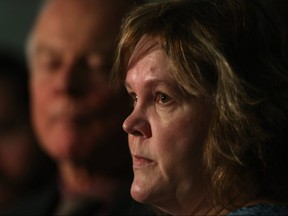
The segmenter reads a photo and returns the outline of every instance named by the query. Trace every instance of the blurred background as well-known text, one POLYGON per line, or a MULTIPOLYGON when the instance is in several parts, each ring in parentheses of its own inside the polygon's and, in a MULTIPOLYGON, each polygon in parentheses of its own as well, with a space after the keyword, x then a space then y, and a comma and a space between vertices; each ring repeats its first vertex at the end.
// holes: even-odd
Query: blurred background
POLYGON ((30 29, 32 25, 34 19, 37 14, 37 11, 40 6, 41 0, 0 0, 0 49, 8 49, 8 51, 13 53, 19 58, 23 61, 25 50, 25 42, 30 29))

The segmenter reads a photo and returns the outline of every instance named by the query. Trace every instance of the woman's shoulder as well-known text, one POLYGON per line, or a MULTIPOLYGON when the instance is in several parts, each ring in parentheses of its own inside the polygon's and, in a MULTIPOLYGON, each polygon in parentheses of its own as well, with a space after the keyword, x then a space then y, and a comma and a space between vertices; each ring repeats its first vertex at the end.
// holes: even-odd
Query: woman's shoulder
POLYGON ((227 216, 248 216, 246 215, 253 216, 265 215, 278 216, 284 216, 288 215, 288 206, 277 204, 258 204, 256 205, 248 206, 240 208, 228 214, 227 216))

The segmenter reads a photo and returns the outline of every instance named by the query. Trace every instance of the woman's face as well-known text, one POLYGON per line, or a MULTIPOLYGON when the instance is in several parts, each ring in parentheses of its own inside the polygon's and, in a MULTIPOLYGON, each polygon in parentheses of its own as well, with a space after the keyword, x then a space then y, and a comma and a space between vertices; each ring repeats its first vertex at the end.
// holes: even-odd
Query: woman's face
MULTIPOLYGON (((164 51, 156 44, 150 51, 136 61, 128 70, 125 82, 127 90, 133 99, 134 103, 134 109, 124 122, 123 127, 125 131, 129 134, 129 146, 133 161, 134 179, 131 188, 131 194, 134 199, 140 202, 153 204, 163 209, 177 209, 179 203, 183 204, 192 205, 191 201, 196 200, 205 193, 206 188, 203 183, 206 179, 203 177, 202 154, 203 145, 206 135, 210 117, 211 107, 209 102, 203 98, 189 97, 184 97, 177 86, 176 82, 169 74, 169 64, 168 59, 164 51)), ((156 39, 151 39, 143 46, 148 46, 156 42, 156 39)))

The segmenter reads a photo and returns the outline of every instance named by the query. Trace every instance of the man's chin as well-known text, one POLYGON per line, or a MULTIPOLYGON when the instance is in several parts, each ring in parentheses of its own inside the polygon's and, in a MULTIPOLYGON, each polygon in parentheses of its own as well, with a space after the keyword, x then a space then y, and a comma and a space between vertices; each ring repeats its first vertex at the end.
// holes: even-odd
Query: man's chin
POLYGON ((80 156, 81 152, 79 149, 80 146, 81 148, 81 143, 75 141, 75 138, 73 141, 70 137, 70 139, 63 139, 63 137, 57 137, 53 136, 55 137, 50 137, 50 139, 47 140, 42 142, 43 147, 47 154, 48 154, 54 159, 57 161, 67 160, 71 160, 80 156), (51 138, 54 138, 55 139, 51 139, 51 138))

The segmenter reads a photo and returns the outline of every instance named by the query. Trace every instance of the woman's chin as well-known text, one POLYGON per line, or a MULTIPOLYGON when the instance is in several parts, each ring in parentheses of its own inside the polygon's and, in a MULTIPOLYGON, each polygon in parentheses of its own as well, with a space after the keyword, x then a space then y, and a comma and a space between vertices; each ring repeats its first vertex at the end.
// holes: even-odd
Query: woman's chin
POLYGON ((134 183, 132 183, 130 191, 132 198, 136 201, 140 203, 144 203, 146 204, 150 203, 151 200, 149 199, 150 195, 150 194, 144 186, 142 185, 137 184, 137 182, 135 182, 135 178, 133 182, 134 183))

